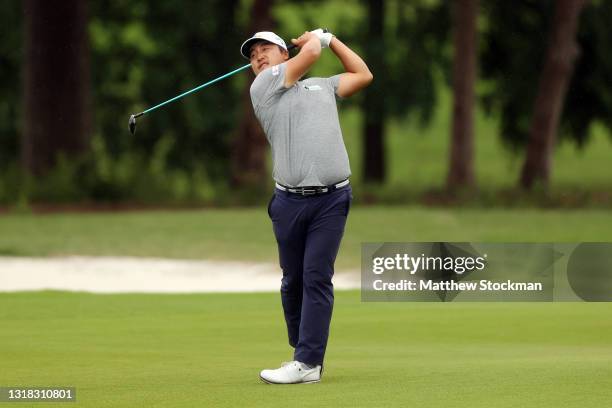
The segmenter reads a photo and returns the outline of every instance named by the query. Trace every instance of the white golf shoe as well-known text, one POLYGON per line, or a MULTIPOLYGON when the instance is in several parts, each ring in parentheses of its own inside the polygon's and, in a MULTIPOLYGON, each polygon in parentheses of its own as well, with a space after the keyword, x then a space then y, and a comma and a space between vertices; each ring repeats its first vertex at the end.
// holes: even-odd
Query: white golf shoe
POLYGON ((315 383, 320 381, 321 375, 321 366, 319 365, 309 369, 299 361, 283 362, 280 368, 272 370, 270 369, 261 370, 260 376, 261 380, 269 384, 287 384, 310 383, 315 383))

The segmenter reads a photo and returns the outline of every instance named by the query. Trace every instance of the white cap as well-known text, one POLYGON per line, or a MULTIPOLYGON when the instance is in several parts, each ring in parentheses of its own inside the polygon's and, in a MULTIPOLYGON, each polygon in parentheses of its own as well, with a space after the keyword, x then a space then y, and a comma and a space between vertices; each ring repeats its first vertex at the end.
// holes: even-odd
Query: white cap
POLYGON ((256 32, 251 38, 250 38, 245 41, 242 45, 240 49, 241 54, 247 59, 250 59, 250 48, 255 42, 264 40, 277 45, 286 50, 288 49, 283 39, 274 33, 269 31, 256 32))

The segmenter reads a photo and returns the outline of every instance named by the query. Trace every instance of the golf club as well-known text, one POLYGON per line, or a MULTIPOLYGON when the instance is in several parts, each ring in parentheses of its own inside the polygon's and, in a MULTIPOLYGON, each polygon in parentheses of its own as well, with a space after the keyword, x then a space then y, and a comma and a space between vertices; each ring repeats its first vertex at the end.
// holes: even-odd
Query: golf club
MULTIPOLYGON (((129 129, 133 136, 135 134, 136 124, 136 118, 137 118, 156 109, 168 104, 192 93, 193 93, 210 85, 250 67, 250 63, 225 74, 205 83, 185 92, 139 113, 131 115, 129 121, 129 129)), ((291 49, 295 47, 295 46, 288 48, 291 49)))
MULTIPOLYGON (((250 63, 225 74, 205 83, 185 92, 150 108, 149 108, 142 112, 136 114, 132 114, 129 119, 129 129, 133 136, 135 134, 136 126, 136 118, 141 116, 163 106, 206 87, 219 81, 235 74, 250 67, 250 63)), ((288 51, 289 51, 297 47, 293 44, 288 45, 288 51)), ((325 32, 328 32, 327 28, 322 30, 325 32)))

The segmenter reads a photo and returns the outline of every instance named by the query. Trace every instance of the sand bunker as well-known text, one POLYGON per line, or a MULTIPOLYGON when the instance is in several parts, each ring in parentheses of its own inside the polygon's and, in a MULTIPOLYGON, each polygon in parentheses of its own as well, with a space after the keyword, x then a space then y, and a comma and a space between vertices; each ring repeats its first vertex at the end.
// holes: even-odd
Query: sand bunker
MULTIPOLYGON (((282 272, 278 264, 266 263, 164 259, 127 257, 100 257, 70 256, 66 257, 32 258, 20 257, 0 257, 0 291, 23 291, 48 289, 91 292, 98 293, 124 293, 128 292, 157 293, 232 292, 262 292, 279 291, 282 272)), ((358 270, 346 271, 336 271, 333 281, 336 289, 354 289, 360 287, 360 278, 358 270)))

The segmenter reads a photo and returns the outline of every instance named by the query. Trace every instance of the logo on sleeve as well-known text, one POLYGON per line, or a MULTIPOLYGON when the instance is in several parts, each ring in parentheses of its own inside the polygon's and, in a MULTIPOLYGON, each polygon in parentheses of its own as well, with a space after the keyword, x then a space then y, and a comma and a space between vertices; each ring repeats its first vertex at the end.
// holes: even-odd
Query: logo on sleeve
POLYGON ((272 67, 272 74, 273 76, 277 76, 279 73, 279 67, 280 66, 276 65, 272 67))

